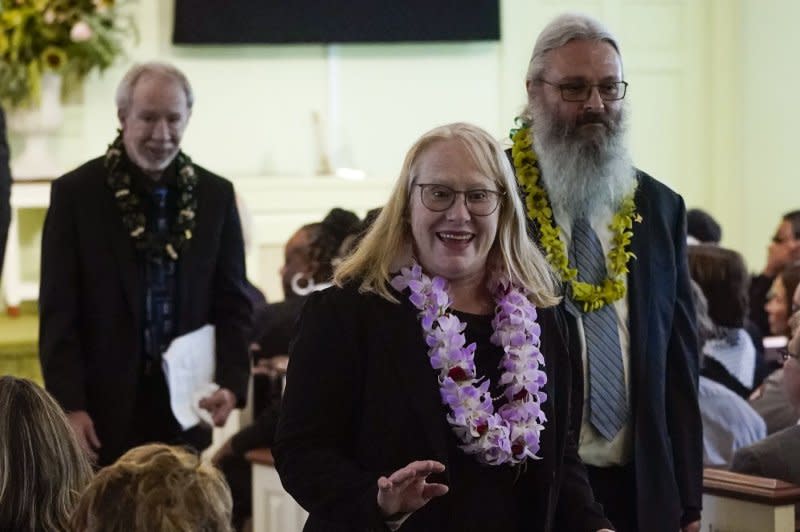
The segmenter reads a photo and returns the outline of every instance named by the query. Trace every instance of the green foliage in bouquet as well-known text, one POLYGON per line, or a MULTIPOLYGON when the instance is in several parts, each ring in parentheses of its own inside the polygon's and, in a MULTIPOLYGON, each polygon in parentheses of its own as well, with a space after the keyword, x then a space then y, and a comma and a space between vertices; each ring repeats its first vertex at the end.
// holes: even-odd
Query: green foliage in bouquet
POLYGON ((49 70, 63 75, 64 95, 74 90, 93 69, 106 70, 122 53, 125 40, 137 36, 133 18, 128 7, 132 0, 0 0, 0 103, 11 108, 29 107, 39 104, 41 75, 49 70))

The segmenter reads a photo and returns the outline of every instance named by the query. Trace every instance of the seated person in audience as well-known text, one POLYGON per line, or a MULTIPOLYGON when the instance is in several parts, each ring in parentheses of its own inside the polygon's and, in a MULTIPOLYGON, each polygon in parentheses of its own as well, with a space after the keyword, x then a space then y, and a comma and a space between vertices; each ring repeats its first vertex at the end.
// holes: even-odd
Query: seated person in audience
MULTIPOLYGON (((745 400, 723 385, 701 374, 699 379, 698 398, 703 427, 703 462, 705 467, 728 467, 736 450, 756 442, 766 437, 766 427, 764 421, 745 400)), ((692 281, 692 295, 697 317, 699 346, 703 344, 716 333, 717 328, 709 316, 707 302, 699 285, 692 281)), ((700 349, 700 364, 702 369, 709 360, 700 349)))
POLYGON ((61 408, 50 395, 32 381, 3 375, 0 379, 0 530, 27 532, 62 532, 68 529, 69 518, 81 492, 91 478, 92 470, 86 454, 80 446, 61 408))
POLYGON ((687 211, 687 235, 689 244, 710 244, 717 245, 721 242, 722 232, 721 227, 711 215, 702 209, 694 208, 687 211))
POLYGON ((72 517, 72 529, 76 532, 231 532, 231 494, 220 472, 209 465, 203 464, 198 456, 182 448, 158 444, 149 444, 129 450, 112 465, 100 470, 83 493, 72 517))
POLYGON ((702 244, 688 247, 688 258, 691 277, 700 286, 708 303, 708 314, 715 327, 711 335, 707 336, 701 346, 705 359, 702 374, 729 388, 745 399, 749 397, 754 385, 757 352, 750 336, 743 327, 748 307, 748 294, 749 278, 743 258, 737 252, 714 245, 702 244))
POLYGON ((260 350, 257 356, 266 357, 277 355, 286 355, 296 320, 306 298, 310 293, 330 286, 333 270, 332 261, 336 258, 340 245, 347 236, 358 231, 360 221, 354 213, 338 208, 333 208, 321 222, 305 225, 292 235, 285 247, 284 264, 280 270, 285 301, 268 305, 265 320, 257 325, 260 350))
POLYGON ((769 334, 776 336, 791 336, 788 320, 797 304, 793 297, 797 288, 800 284, 800 262, 795 262, 786 266, 777 276, 773 282, 764 308, 769 326, 769 334))
POLYGON ((800 417, 796 411, 789 402, 784 391, 784 367, 771 373, 749 399, 750 404, 766 422, 768 436, 788 427, 795 425, 800 417))
MULTIPOLYGON (((700 209, 690 209, 687 213, 687 240, 690 245, 702 244, 719 245, 722 235, 721 227, 711 215, 700 209)), ((756 365, 752 388, 760 385, 773 368, 768 368, 764 361, 763 334, 759 327, 746 315, 743 327, 751 338, 756 354, 756 365)), ((749 292, 749 280, 747 286, 749 292)))
MULTIPOLYGON (((751 446, 739 450, 734 457, 731 469, 737 472, 778 479, 800 485, 800 424, 795 424, 786 428, 751 446)), ((782 384, 784 392, 796 413, 800 411, 800 329, 798 329, 789 343, 785 354, 784 373, 782 384)))
POLYGON ((779 273, 788 265, 795 261, 800 260, 800 210, 794 210, 783 216, 768 248, 767 261, 763 271, 758 275, 753 276, 750 287, 750 318, 760 330, 764 337, 776 333, 771 333, 765 306, 768 296, 779 273))
POLYGON ((321 222, 304 226, 292 236, 285 248, 285 263, 281 270, 286 301, 267 305, 259 333, 260 345, 253 355, 259 359, 254 370, 254 412, 256 416, 253 424, 243 429, 223 444, 212 459, 215 465, 221 468, 231 487, 234 503, 234 525, 239 529, 252 512, 251 491, 251 467, 244 457, 245 452, 255 448, 272 446, 276 427, 281 388, 280 384, 288 359, 289 345, 296 321, 308 293, 330 286, 333 268, 332 263, 336 257, 343 240, 360 229, 360 221, 354 213, 334 207, 321 222))
MULTIPOLYGON (((761 386, 751 396, 750 403, 759 413, 767 424, 768 435, 798 423, 798 412, 790 404, 784 392, 784 369, 780 368, 769 375, 761 386)), ((800 328, 800 311, 796 311, 787 323, 790 328, 791 335, 793 338, 800 328)), ((793 299, 793 306, 800 308, 800 283, 795 289, 793 299)), ((780 309, 779 304, 775 307, 780 309)))
POLYGON ((288 352, 296 321, 309 293, 330 286, 334 262, 343 239, 357 231, 360 223, 358 217, 352 212, 334 207, 322 221, 306 225, 293 234, 285 246, 284 263, 280 270, 285 301, 268 304, 265 311, 255 326, 256 345, 252 346, 255 366, 254 414, 261 412, 266 406, 279 398, 280 389, 275 387, 275 378, 261 379, 272 368, 286 365, 288 352))
POLYGON ((405 532, 481 530, 494 531, 594 530, 611 528, 594 498, 578 453, 573 428, 580 425, 579 375, 572 363, 561 330, 555 282, 543 254, 528 237, 525 212, 508 158, 492 136, 475 126, 461 123, 439 127, 423 135, 410 149, 390 199, 356 251, 336 268, 334 288, 312 294, 304 307, 290 354, 286 388, 273 452, 283 487, 310 513, 305 531, 401 530, 405 532))

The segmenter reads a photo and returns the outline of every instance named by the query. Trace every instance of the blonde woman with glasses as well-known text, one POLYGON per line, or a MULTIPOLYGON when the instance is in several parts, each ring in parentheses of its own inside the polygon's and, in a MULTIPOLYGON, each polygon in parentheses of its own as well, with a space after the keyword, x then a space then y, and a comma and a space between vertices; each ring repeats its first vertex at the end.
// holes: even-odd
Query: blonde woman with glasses
POLYGON ((499 144, 481 128, 459 122, 428 131, 410 148, 391 197, 358 248, 335 270, 335 286, 308 297, 293 344, 274 453, 283 485, 310 514, 305 531, 338 531, 386 529, 409 531, 553 530, 556 518, 573 530, 599 530, 610 526, 595 503, 578 455, 573 431, 581 391, 572 388, 578 369, 571 364, 560 329, 555 283, 543 256, 527 236, 524 210, 508 160, 499 144))

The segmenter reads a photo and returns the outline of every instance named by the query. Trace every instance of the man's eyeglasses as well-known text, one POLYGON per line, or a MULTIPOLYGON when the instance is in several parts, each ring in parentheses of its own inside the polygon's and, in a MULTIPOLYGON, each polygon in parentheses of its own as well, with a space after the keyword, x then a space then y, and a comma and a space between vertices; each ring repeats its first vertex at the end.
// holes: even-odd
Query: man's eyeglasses
POLYGON ((419 183, 415 185, 420 187, 421 199, 423 205, 430 210, 436 212, 442 212, 448 210, 454 203, 457 195, 463 194, 466 208, 472 214, 478 216, 488 216, 496 210, 504 193, 496 190, 484 189, 457 190, 441 184, 419 183))
POLYGON ((615 81, 592 84, 581 82, 553 83, 540 78, 539 81, 543 83, 559 89, 562 99, 568 102, 584 102, 590 99, 593 88, 597 88, 600 98, 604 101, 614 101, 624 99, 628 83, 624 81, 615 81))

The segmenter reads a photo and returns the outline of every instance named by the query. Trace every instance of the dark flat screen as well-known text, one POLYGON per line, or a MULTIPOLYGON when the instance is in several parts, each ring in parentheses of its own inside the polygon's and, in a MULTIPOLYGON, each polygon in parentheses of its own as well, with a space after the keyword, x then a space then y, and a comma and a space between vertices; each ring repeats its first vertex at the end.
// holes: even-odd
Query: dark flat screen
POLYGON ((498 40, 500 36, 499 21, 499 0, 231 0, 176 0, 173 42, 177 44, 219 44, 409 42, 498 40))

